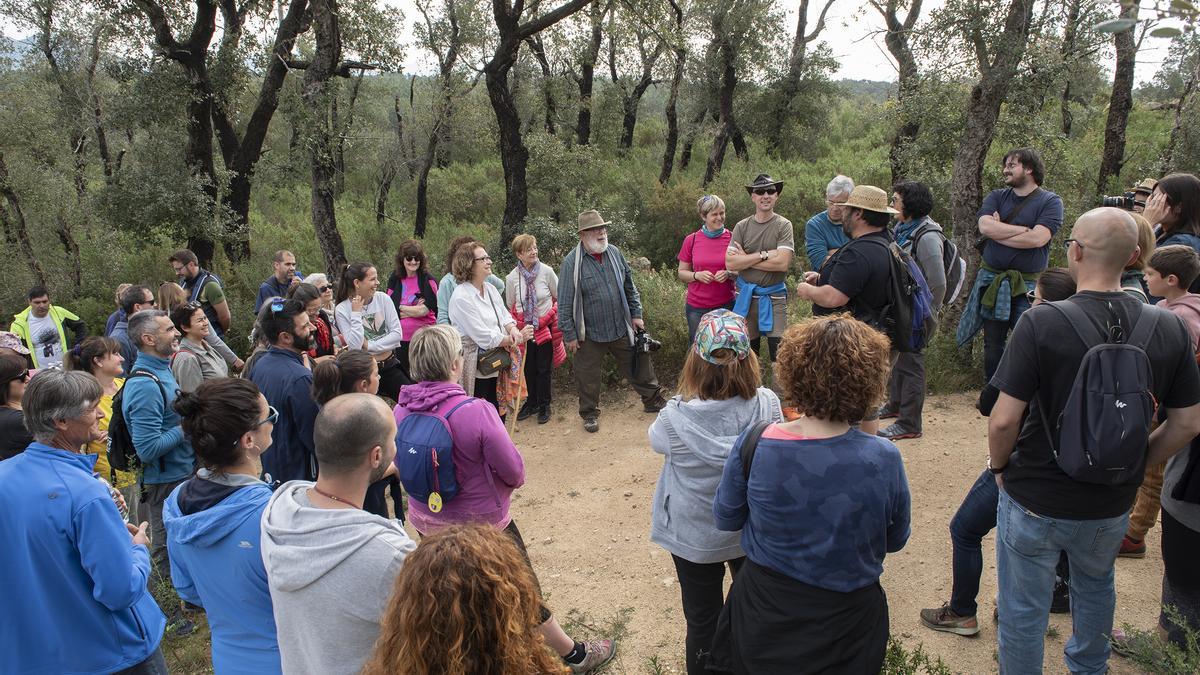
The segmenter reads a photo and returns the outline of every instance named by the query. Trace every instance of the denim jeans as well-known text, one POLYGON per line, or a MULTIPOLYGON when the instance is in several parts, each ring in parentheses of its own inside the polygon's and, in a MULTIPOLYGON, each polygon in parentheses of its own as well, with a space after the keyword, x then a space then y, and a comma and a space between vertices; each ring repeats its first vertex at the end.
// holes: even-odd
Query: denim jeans
POLYGON ((999 657, 1001 673, 1017 675, 1042 672, 1044 644, 1055 577, 1055 568, 1061 550, 1070 557, 1070 586, 1073 632, 1064 649, 1066 667, 1073 673, 1105 673, 1111 649, 1106 636, 1111 635, 1116 596, 1114 584, 1114 562, 1128 524, 1128 512, 1117 517, 1092 520, 1072 520, 1043 517, 1029 511, 1001 491, 997 519, 997 563, 999 583, 999 657))
POLYGON ((724 305, 716 307, 704 308, 695 307, 689 304, 685 303, 685 314, 688 326, 689 338, 689 343, 693 343, 701 318, 707 313, 719 309, 725 309, 732 310, 734 304, 732 301, 724 305))
POLYGON ((1030 304, 1026 296, 1022 295, 1012 298, 1010 316, 1008 321, 985 320, 983 324, 984 336, 984 356, 985 378, 990 381, 998 367, 1005 348, 1009 331, 1015 326, 1021 315, 1030 308, 1030 304))
POLYGON ((121 671, 117 671, 114 675, 168 675, 169 671, 163 654, 161 648, 157 648, 154 652, 143 661, 121 671))
POLYGON ((969 490, 950 523, 950 532, 953 548, 953 581, 950 607, 959 616, 974 616, 977 612, 977 598, 983 567, 982 540, 996 526, 997 514, 998 487, 992 473, 985 469, 969 490))

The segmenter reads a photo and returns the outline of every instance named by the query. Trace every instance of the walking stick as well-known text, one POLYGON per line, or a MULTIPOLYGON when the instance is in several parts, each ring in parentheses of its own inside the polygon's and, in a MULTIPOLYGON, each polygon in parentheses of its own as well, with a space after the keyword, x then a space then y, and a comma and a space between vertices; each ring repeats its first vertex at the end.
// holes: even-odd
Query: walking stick
POLYGON ((524 380, 523 365, 527 346, 523 343, 517 351, 517 358, 513 360, 518 374, 515 404, 510 412, 509 427, 509 432, 510 438, 514 437, 517 418, 521 404, 521 396, 522 384, 524 380))

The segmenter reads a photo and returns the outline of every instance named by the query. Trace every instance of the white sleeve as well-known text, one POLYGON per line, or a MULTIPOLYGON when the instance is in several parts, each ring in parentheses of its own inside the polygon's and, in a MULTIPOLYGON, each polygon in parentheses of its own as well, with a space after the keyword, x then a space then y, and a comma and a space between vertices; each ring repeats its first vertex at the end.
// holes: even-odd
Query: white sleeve
POLYGON ((335 308, 335 321, 339 332, 343 337, 348 348, 355 349, 362 348, 364 341, 364 334, 362 318, 362 312, 351 312, 351 301, 347 300, 337 304, 335 308))
POLYGON ((403 341, 403 335, 400 321, 395 306, 390 297, 384 293, 376 292, 372 302, 382 309, 388 330, 387 334, 375 340, 370 346, 374 354, 399 347, 403 341))
POLYGON ((505 278, 505 293, 504 302, 506 307, 513 306, 518 300, 518 270, 516 268, 505 278))
MULTIPOLYGON (((506 335, 496 324, 496 319, 490 306, 483 303, 478 297, 474 286, 469 283, 465 283, 456 288, 450 302, 449 315, 451 324, 465 336, 471 339, 483 351, 497 347, 506 335)), ((500 315, 502 322, 505 316, 512 318, 506 312, 500 315)), ((497 306, 497 315, 502 309, 497 306)), ((499 294, 492 288, 491 293, 499 294)), ((485 289, 491 287, 485 284, 485 289)))

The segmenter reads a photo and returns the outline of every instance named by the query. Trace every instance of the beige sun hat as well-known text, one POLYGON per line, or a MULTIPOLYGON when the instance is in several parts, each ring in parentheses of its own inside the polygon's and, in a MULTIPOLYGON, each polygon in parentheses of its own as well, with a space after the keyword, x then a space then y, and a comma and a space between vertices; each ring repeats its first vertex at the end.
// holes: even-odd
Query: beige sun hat
POLYGON ((888 193, 878 187, 867 185, 856 185, 853 190, 848 200, 843 206, 847 208, 857 208, 869 211, 893 214, 900 213, 889 206, 888 193))
POLYGON ((605 221, 596 209, 587 210, 579 214, 578 219, 578 232, 590 229, 610 225, 610 221, 605 221))

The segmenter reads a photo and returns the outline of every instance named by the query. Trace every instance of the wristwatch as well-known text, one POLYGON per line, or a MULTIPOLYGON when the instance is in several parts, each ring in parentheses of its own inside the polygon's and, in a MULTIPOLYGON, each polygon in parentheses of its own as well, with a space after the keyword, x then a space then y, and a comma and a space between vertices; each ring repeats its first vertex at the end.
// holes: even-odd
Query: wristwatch
POLYGON ((993 474, 997 475, 1003 473, 1007 467, 1007 462, 1005 465, 998 467, 993 467, 992 462, 990 455, 989 454, 987 461, 987 469, 993 474))
POLYGON ((767 260, 769 256, 769 252, 765 250, 759 252, 760 258, 761 261, 765 261, 767 260))

